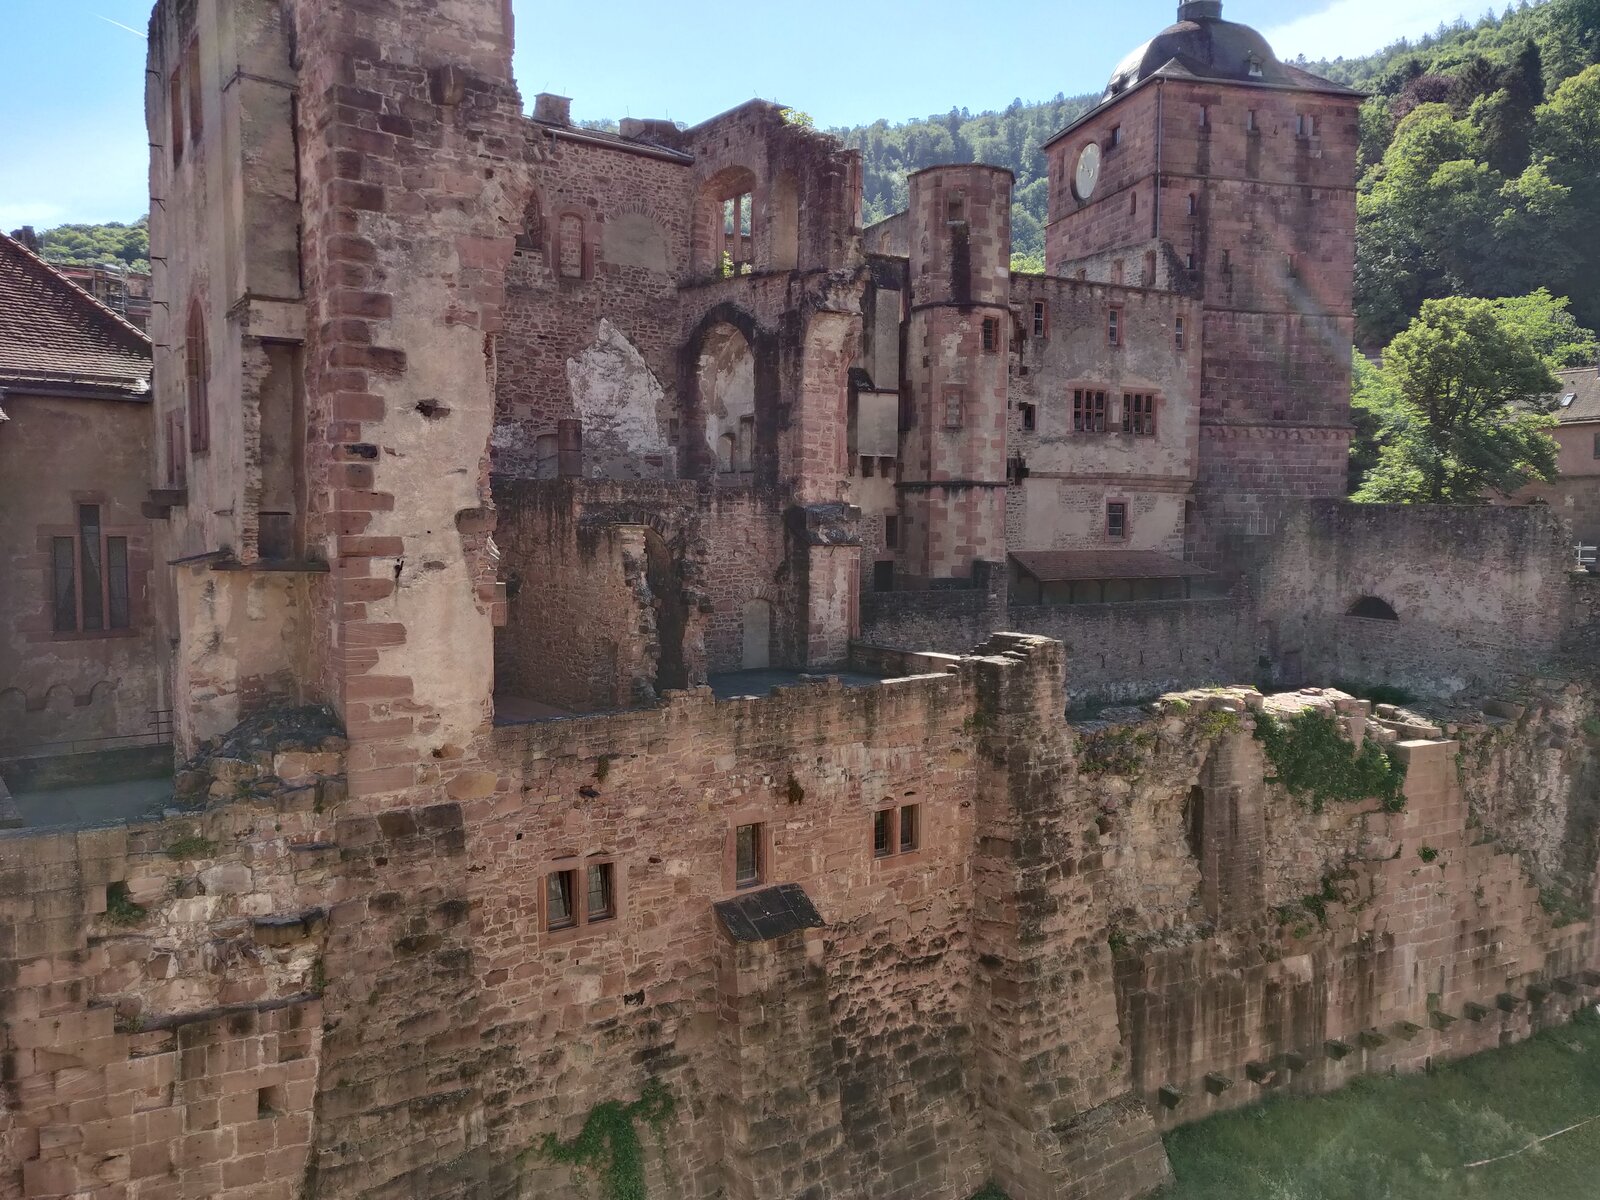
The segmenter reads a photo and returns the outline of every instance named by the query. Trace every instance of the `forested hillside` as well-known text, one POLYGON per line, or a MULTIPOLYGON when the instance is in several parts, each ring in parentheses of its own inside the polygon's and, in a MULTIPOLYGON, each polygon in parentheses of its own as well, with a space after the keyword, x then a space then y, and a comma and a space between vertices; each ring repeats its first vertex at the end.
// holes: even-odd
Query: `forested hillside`
POLYGON ((149 272, 148 217, 142 217, 132 225, 114 222, 100 225, 79 224, 63 225, 44 231, 40 236, 42 257, 53 263, 83 266, 120 264, 137 271, 149 272))

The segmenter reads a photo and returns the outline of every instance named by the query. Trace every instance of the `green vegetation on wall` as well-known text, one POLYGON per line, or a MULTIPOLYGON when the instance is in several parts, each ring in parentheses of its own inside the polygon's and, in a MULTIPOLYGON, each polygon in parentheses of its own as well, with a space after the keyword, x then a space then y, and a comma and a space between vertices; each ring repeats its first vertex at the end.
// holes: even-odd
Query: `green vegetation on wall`
POLYGON ((1288 792, 1315 812, 1321 812, 1329 802, 1344 803, 1379 798, 1385 811, 1395 812, 1404 809, 1404 765, 1373 738, 1365 739, 1359 751, 1342 735, 1338 719, 1310 708, 1284 721, 1267 712, 1256 714, 1255 737, 1262 743, 1276 777, 1269 781, 1282 784, 1288 792))
POLYGON ((571 1167, 578 1176, 588 1177, 591 1173, 598 1178, 602 1200, 647 1200, 643 1149, 636 1126, 638 1120, 650 1126, 659 1140, 676 1109, 676 1102, 664 1084, 652 1078, 643 1086, 639 1099, 633 1102, 607 1101, 596 1105, 590 1112, 580 1133, 572 1140, 563 1140, 551 1133, 527 1153, 550 1162, 571 1167))

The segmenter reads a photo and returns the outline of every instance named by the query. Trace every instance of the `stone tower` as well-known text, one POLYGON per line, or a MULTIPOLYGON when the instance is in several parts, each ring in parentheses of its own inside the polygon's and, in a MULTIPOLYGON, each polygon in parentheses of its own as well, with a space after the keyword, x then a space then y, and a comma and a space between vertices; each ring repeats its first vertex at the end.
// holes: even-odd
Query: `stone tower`
POLYGON ((1269 534, 1282 498, 1343 495, 1347 453, 1359 94, 1281 62, 1258 31, 1222 19, 1219 0, 1191 0, 1179 6, 1178 21, 1129 55, 1114 71, 1101 103, 1046 145, 1051 183, 1046 255, 1051 273, 1193 292, 1203 299, 1200 432, 1191 552, 1213 564, 1234 561, 1253 535, 1269 534))
POLYGON ((909 177, 911 306, 906 351, 910 396, 909 427, 903 435, 899 493, 905 528, 901 565, 909 586, 971 578, 975 562, 1003 562, 1005 538, 1007 363, 1011 333, 1009 253, 1012 174, 1006 169, 977 165, 931 167, 909 177))

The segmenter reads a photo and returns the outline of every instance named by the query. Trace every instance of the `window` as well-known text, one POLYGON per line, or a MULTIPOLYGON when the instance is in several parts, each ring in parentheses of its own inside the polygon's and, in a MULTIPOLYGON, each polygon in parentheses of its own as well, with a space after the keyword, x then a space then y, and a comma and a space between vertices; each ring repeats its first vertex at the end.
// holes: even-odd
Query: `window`
POLYGON ((564 870, 549 873, 546 877, 546 929, 550 931, 574 927, 578 924, 575 903, 576 870, 564 870))
POLYGON ((985 317, 982 322, 982 347, 985 352, 995 352, 999 347, 1000 336, 999 338, 1000 327, 998 318, 992 317, 985 317))
POLYGON ((209 360, 203 312, 197 299, 190 305, 185 344, 185 365, 189 442, 190 452, 199 453, 209 450, 209 408, 207 395, 209 371, 209 360))
POLYGON ((1379 597, 1367 595, 1357 599, 1347 611, 1346 615, 1373 620, 1398 621, 1397 612, 1388 602, 1379 597))
POLYGON ((1600 432, 1594 433, 1593 453, 1593 457, 1600 460, 1600 432))
POLYGON ((171 131, 171 160, 174 168, 181 164, 184 150, 184 119, 185 97, 181 67, 175 67, 169 82, 169 108, 171 131))
POLYGON ((1185 256, 1185 266, 1187 270, 1193 271, 1196 266, 1196 256, 1191 252, 1185 256))
POLYGON ((551 871, 546 874, 543 903, 543 927, 548 932, 572 929, 613 920, 619 912, 616 864, 607 857, 592 856, 581 865, 551 871))
POLYGON ((1035 301, 1033 305, 1033 337, 1046 337, 1048 326, 1048 306, 1046 301, 1035 301))
POLYGON ((130 628, 128 538, 105 535, 99 504, 78 505, 76 535, 51 538, 51 569, 53 628, 56 633, 90 633, 130 628))
POLYGON ((587 867, 587 891, 586 914, 588 922, 608 920, 615 916, 614 864, 607 862, 593 863, 587 867))
POLYGON ((1199 104, 1197 112, 1197 123, 1200 128, 1205 128, 1209 126, 1209 113, 1208 106, 1199 104))
POLYGON ((1073 431, 1078 432, 1105 432, 1106 393, 1102 391, 1076 389, 1073 395, 1073 431))
POLYGON ((948 223, 958 223, 966 221, 964 199, 964 193, 956 192, 947 197, 946 214, 948 223))
POLYGON ((739 417, 736 452, 736 466, 739 471, 750 471, 753 466, 754 431, 754 415, 747 415, 739 417))
POLYGON ((1186 325, 1184 316, 1175 317, 1174 334, 1175 348, 1180 351, 1186 349, 1186 325))
POLYGON ((724 433, 718 438, 717 449, 719 470, 724 473, 730 473, 734 470, 736 441, 735 435, 731 433, 724 433))
POLYGON ((1135 191, 1130 193, 1130 215, 1136 215, 1138 211, 1138 193, 1135 191))
POLYGON ((198 145, 203 131, 203 111, 201 81, 199 39, 197 35, 189 44, 184 68, 187 73, 187 95, 189 110, 189 137, 192 145, 198 145))
POLYGON ((1119 147, 1122 142, 1122 128, 1119 124, 1112 127, 1106 141, 1106 150, 1113 150, 1119 147))
POLYGON ((886 858, 915 851, 920 846, 920 805, 911 804, 877 810, 873 816, 872 847, 874 858, 886 858))
POLYGON ((884 543, 887 548, 892 549, 898 548, 899 536, 899 517, 895 515, 886 515, 884 529, 884 543))
POLYGON ((1126 535, 1126 503, 1118 501, 1107 502, 1106 511, 1106 532, 1108 537, 1114 539, 1123 539, 1126 535))
POLYGON ((1247 131, 1252 132, 1258 131, 1257 118, 1256 110, 1248 110, 1247 113, 1246 125, 1247 131))
POLYGON ((1285 266, 1286 276, 1291 279, 1298 278, 1298 267, 1296 257, 1291 254, 1285 256, 1285 266))
POLYGON ((166 414, 165 431, 167 487, 174 489, 182 489, 186 487, 187 448, 185 444, 186 436, 183 411, 175 410, 166 414))
POLYGON ((1142 287, 1154 287, 1156 282, 1157 259, 1154 251, 1145 252, 1142 276, 1142 287))
POLYGON ((960 428, 963 424, 964 412, 964 391, 959 388, 946 388, 944 394, 944 427, 948 429, 960 428))
POLYGON ((1113 347, 1122 345, 1122 325, 1123 311, 1121 306, 1111 306, 1108 310, 1107 328, 1108 344, 1113 347))
POLYGON ((668 441, 670 445, 676 446, 680 444, 681 440, 681 422, 679 418, 673 417, 668 419, 668 441))
POLYGON ((1250 77, 1259 78, 1263 76, 1263 69, 1261 59, 1255 55, 1251 55, 1248 61, 1248 73, 1250 77))
POLYGON ((763 878, 763 826, 759 823, 739 825, 735 831, 735 883, 737 887, 744 888, 759 885, 763 878))
POLYGON ((1122 432, 1140 436, 1153 436, 1155 432, 1155 398, 1152 394, 1138 393, 1126 393, 1123 398, 1122 432))
POLYGON ((1308 138, 1315 136, 1316 119, 1313 114, 1302 113, 1297 115, 1297 137, 1308 138))
POLYGON ((1194 216, 1198 214, 1198 198, 1197 193, 1192 192, 1187 194, 1187 215, 1194 216))
POLYGON ((869 478, 873 476, 875 459, 871 456, 860 456, 859 465, 859 473, 862 478, 869 478))
POLYGON ((1036 408, 1034 404, 1024 403, 1020 405, 1022 430, 1032 432, 1036 430, 1036 408))
POLYGON ((1221 255, 1220 268, 1225 273, 1231 272, 1231 258, 1229 250, 1222 250, 1221 255))

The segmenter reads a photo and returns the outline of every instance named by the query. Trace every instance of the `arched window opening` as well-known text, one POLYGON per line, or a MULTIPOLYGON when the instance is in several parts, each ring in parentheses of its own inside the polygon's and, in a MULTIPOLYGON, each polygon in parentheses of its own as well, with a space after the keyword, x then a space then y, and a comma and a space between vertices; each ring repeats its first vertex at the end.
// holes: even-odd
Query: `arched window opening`
POLYGON ((695 266, 699 274, 715 278, 750 273, 754 268, 757 225, 754 202, 755 176, 746 168, 729 168, 714 176, 703 185, 696 206, 695 233, 695 266))
POLYGON ((1366 595, 1356 600, 1347 611, 1346 615, 1372 620, 1399 621, 1398 615, 1392 606, 1377 596, 1366 595))
POLYGON ((718 471, 729 474, 753 471, 756 454, 755 389, 755 361, 750 345, 743 333, 732 325, 721 323, 712 328, 704 339, 697 369, 697 388, 705 419, 705 445, 715 452, 718 471))
POLYGON ((185 386, 190 450, 195 453, 207 451, 209 447, 209 412, 208 397, 209 357, 202 309, 197 299, 190 307, 185 339, 185 386))

